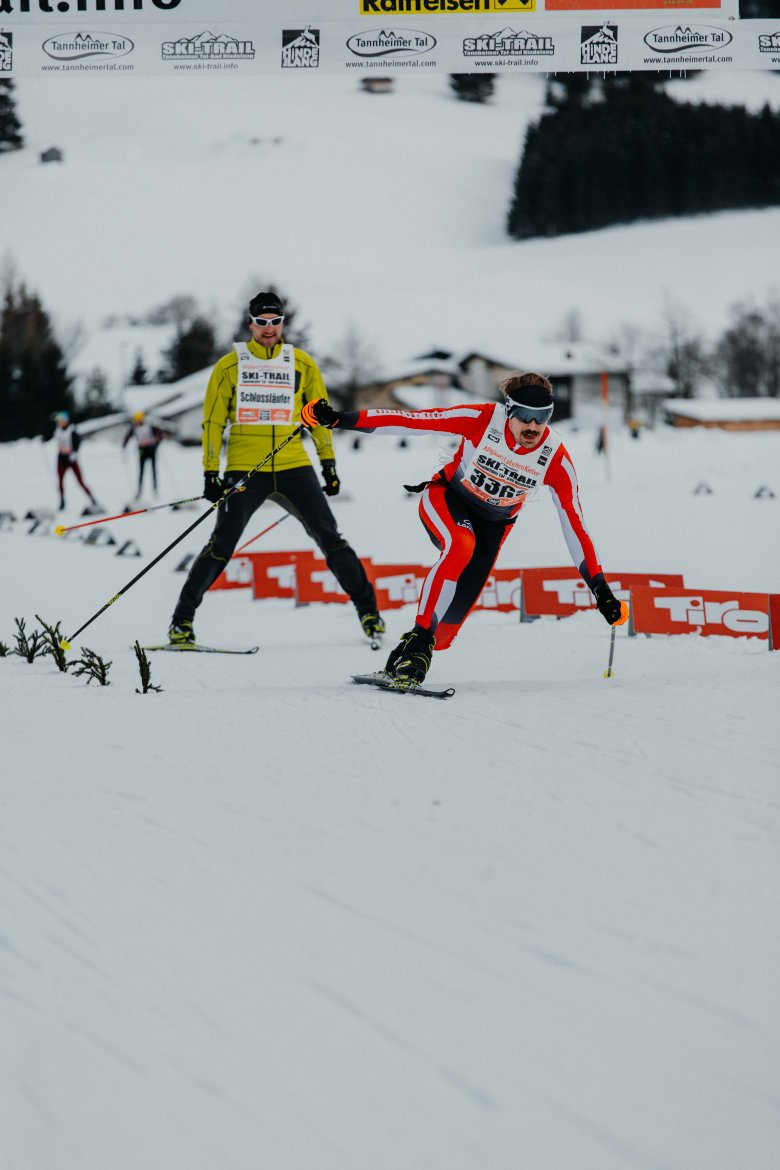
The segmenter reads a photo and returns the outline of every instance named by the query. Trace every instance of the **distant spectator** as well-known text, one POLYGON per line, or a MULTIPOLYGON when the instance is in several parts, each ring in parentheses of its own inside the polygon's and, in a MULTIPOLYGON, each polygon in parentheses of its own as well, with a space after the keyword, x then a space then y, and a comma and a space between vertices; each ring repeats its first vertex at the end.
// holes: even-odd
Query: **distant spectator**
POLYGON ((164 438, 170 433, 147 419, 144 411, 140 410, 133 414, 131 424, 122 440, 122 448, 126 447, 131 438, 135 437, 139 458, 139 475, 136 499, 141 498, 145 469, 150 466, 153 491, 156 496, 157 490, 157 478, 156 455, 158 447, 164 438))
POLYGON ((82 440, 75 426, 71 423, 70 416, 67 410, 54 414, 55 428, 55 438, 58 450, 57 471, 60 499, 59 510, 63 510, 65 506, 64 485, 64 478, 68 469, 72 470, 78 483, 89 499, 91 504, 97 509, 99 505, 83 479, 77 455, 82 440))

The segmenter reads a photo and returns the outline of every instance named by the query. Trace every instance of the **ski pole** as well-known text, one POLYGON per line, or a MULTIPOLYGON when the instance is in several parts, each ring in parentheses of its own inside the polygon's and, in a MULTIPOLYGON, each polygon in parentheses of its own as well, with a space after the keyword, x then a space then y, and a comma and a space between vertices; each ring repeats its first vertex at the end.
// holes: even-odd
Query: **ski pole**
POLYGON ((621 617, 611 626, 609 655, 607 668, 604 672, 603 678, 608 678, 615 677, 612 668, 614 655, 616 631, 616 627, 625 623, 628 619, 630 612, 629 606, 625 601, 621 601, 621 617))
POLYGON ((121 589, 67 639, 63 638, 60 642, 60 647, 64 650, 71 650, 73 640, 88 627, 147 573, 169 552, 184 539, 203 521, 238 491, 243 491, 248 480, 291 441, 300 435, 303 430, 303 425, 299 425, 259 463, 251 470, 243 474, 241 479, 215 502, 178 537, 161 552, 140 572, 121 589))
POLYGON ((197 502, 205 497, 199 496, 164 504, 155 505, 150 507, 126 512, 113 516, 100 518, 70 526, 58 526, 54 528, 55 535, 62 535, 67 532, 89 526, 109 522, 166 508, 171 508, 190 503, 197 502))
POLYGON ((265 528, 255 536, 248 541, 239 548, 235 550, 233 556, 236 556, 242 552, 257 540, 290 516, 290 513, 285 513, 282 517, 265 528))

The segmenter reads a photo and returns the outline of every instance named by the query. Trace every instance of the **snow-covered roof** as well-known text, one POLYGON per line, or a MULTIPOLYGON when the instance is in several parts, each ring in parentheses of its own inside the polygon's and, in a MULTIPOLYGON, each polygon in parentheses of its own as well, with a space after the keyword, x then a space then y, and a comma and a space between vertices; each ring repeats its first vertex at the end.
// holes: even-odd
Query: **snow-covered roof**
POLYGON ((663 395, 668 396, 673 393, 675 386, 674 380, 665 374, 644 370, 637 370, 632 372, 631 381, 632 390, 639 395, 663 395))
POLYGON ((424 385, 404 385, 393 390, 394 397, 406 407, 411 410, 429 409, 435 407, 446 407, 475 402, 473 396, 459 389, 452 387, 440 387, 430 384, 424 385))
POLYGON ((173 383, 168 383, 126 388, 123 394, 123 401, 129 414, 137 410, 153 410, 156 416, 162 419, 173 419, 184 412, 195 407, 202 407, 211 367, 207 367, 173 383))
POLYGON ((666 398, 663 402, 663 407, 668 413, 704 422, 780 421, 780 399, 759 397, 710 400, 666 398))

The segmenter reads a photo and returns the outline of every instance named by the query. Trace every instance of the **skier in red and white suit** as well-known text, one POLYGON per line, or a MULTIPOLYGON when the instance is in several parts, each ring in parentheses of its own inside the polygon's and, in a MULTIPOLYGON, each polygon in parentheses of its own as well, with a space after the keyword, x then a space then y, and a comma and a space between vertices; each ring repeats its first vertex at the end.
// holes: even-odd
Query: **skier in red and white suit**
POLYGON ((421 490, 420 517, 430 537, 442 554, 423 583, 415 626, 391 654, 385 671, 397 679, 421 683, 430 665, 432 651, 448 648, 480 595, 501 548, 525 502, 544 485, 550 489, 572 560, 595 596, 599 610, 611 625, 625 620, 620 603, 609 589, 582 513, 575 469, 562 439, 546 425, 553 413, 552 385, 538 373, 512 374, 501 385, 505 401, 410 412, 380 409, 338 413, 322 400, 310 403, 311 422, 302 411, 303 422, 368 432, 382 428, 429 431, 458 435, 462 438, 453 459, 429 481, 410 490, 421 490))

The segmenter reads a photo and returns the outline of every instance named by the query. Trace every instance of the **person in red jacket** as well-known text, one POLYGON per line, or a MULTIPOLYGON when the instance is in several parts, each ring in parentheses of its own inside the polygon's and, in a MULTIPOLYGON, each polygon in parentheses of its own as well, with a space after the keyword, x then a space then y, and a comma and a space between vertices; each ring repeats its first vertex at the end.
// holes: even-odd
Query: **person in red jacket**
POLYGON ((422 492, 419 510, 422 522, 441 555, 423 582, 415 625, 390 654, 384 671, 401 684, 421 684, 430 668, 433 651, 448 648, 474 606, 523 505, 544 485, 550 489, 573 562, 594 594, 597 607, 610 625, 622 624, 628 615, 608 586, 581 509, 576 471, 561 437, 548 426, 554 409, 552 384, 546 377, 532 372, 511 374, 500 384, 504 400, 411 412, 387 409, 338 412, 322 399, 305 404, 300 417, 307 426, 322 425, 366 432, 388 428, 439 432, 459 436, 461 441, 451 461, 425 483, 406 489, 422 492))

